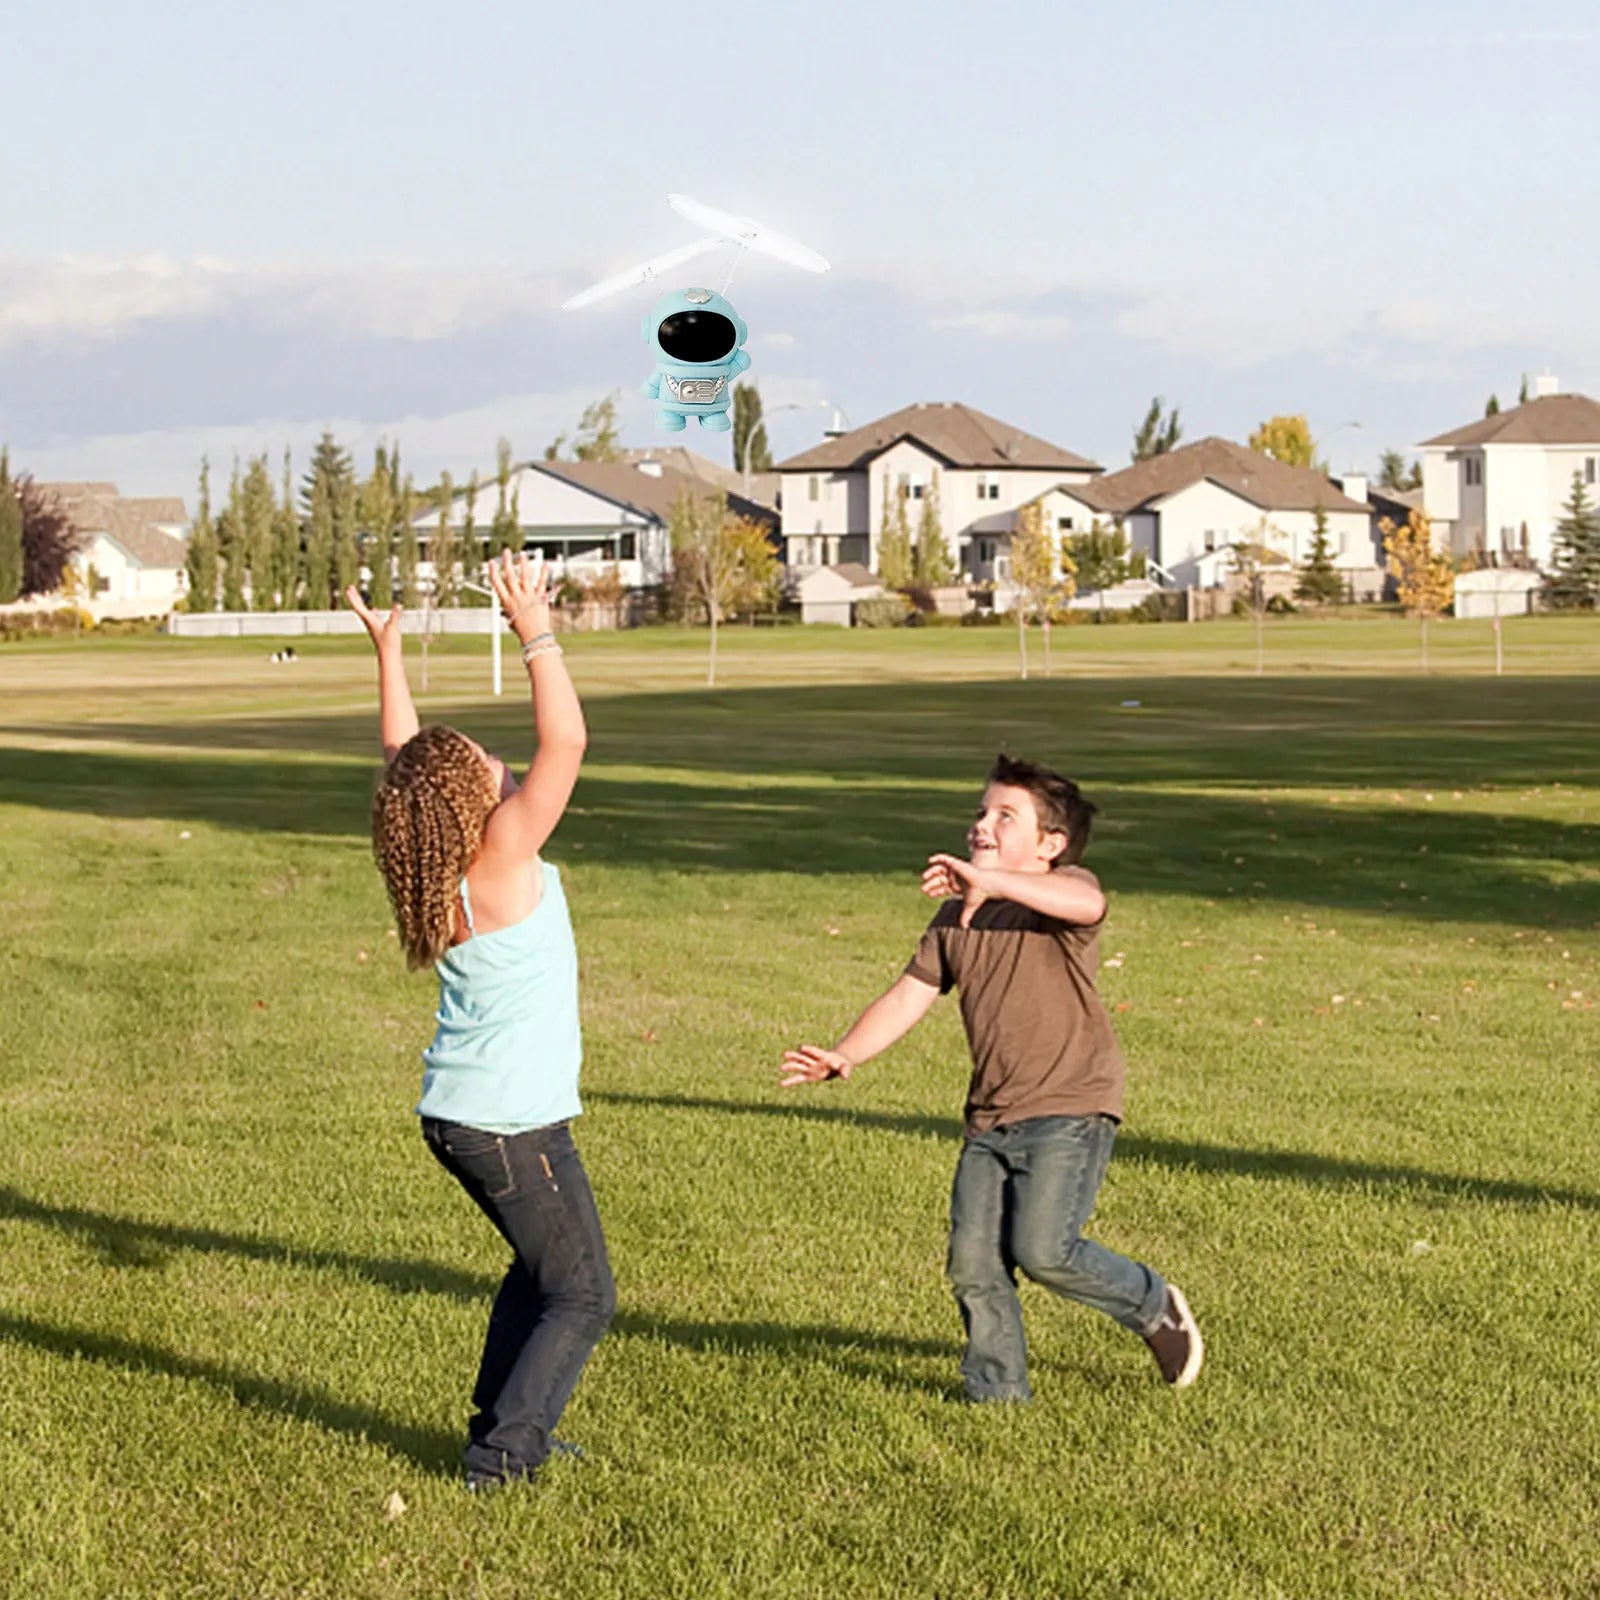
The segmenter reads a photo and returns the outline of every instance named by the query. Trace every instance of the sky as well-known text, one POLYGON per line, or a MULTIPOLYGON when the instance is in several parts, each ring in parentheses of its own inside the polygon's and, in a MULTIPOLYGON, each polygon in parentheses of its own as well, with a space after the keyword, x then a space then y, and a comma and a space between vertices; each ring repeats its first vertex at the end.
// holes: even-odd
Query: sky
MULTIPOLYGON (((305 456, 325 426, 365 460, 379 441, 397 442, 416 479, 492 471, 498 438, 534 457, 594 399, 617 392, 628 444, 658 439, 638 384, 652 371, 639 332, 647 288, 568 314, 560 301, 598 277, 698 236, 664 201, 678 190, 797 235, 834 263, 823 278, 745 257, 731 282, 779 458, 815 444, 836 409, 853 426, 918 400, 961 401, 1116 469, 1153 395, 1179 407, 1185 437, 1245 437, 1266 415, 1304 412, 1334 469, 1356 468, 1481 415, 1490 392, 1512 405, 1524 374, 1553 372, 1564 390, 1600 395, 1599 12, 1592 0, 1549 0, 1524 12, 1475 0, 1110 5, 1031 0, 661 6, 279 0, 275 6, 10 0, 0 175, 0 435, 16 467, 44 479, 111 478, 125 493, 193 495, 202 455, 224 474, 235 455, 305 456)), ((676 438, 726 461, 726 435, 676 438)), ((714 256, 683 271, 719 283, 727 265, 714 256)))

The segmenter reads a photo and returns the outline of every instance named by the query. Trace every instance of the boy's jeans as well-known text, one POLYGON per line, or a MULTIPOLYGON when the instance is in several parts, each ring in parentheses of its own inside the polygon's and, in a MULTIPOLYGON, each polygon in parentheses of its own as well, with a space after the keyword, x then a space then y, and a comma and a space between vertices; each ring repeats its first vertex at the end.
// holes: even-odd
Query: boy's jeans
POLYGON ((973 1401, 1029 1400, 1026 1345, 1014 1274, 1017 1269, 1055 1293, 1098 1309, 1141 1335, 1156 1327, 1166 1304, 1166 1284, 1153 1270, 1081 1237, 1109 1160, 1118 1124, 1107 1116, 1055 1116, 1024 1120, 967 1139, 953 1181, 948 1272, 969 1340, 961 1368, 967 1396, 973 1401))
POLYGON ((463 1458, 469 1472, 506 1477, 529 1476, 548 1455, 550 1435, 590 1355, 609 1325, 615 1308, 615 1290, 594 1198, 568 1127, 564 1124, 504 1136, 425 1117, 421 1125, 428 1146, 488 1217, 516 1253, 493 1304, 473 1400, 476 1409, 463 1458))

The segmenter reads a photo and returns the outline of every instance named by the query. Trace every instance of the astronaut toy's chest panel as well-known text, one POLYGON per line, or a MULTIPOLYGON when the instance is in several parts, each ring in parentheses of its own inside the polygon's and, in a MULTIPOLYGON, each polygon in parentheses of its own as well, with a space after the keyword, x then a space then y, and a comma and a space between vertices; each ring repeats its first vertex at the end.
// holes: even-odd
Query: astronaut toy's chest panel
POLYGON ((727 377, 707 378, 686 378, 664 373, 665 384, 674 398, 684 403, 701 404, 714 402, 722 396, 727 384, 727 377))

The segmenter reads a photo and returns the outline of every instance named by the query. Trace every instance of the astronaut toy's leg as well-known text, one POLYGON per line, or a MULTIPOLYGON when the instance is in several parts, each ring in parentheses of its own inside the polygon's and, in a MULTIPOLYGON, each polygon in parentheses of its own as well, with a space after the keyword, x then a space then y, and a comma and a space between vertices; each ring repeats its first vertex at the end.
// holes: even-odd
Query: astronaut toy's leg
POLYGON ((682 413, 662 407, 658 407, 656 420, 658 428, 667 431, 683 431, 687 425, 687 419, 682 413))
POLYGON ((702 414, 699 419, 702 429, 715 432, 727 431, 731 430, 731 420, 727 411, 724 410, 702 414))

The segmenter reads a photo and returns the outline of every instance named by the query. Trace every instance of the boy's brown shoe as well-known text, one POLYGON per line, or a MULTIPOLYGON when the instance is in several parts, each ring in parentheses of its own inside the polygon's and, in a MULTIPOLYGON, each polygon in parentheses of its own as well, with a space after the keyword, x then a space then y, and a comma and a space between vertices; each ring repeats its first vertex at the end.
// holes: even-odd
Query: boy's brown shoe
POLYGON ((1182 1291, 1170 1283, 1167 1287, 1167 1300, 1161 1320, 1154 1329, 1143 1337, 1156 1359, 1166 1382, 1175 1387, 1185 1387, 1193 1383, 1199 1372, 1203 1361, 1204 1347, 1199 1329, 1182 1291))

